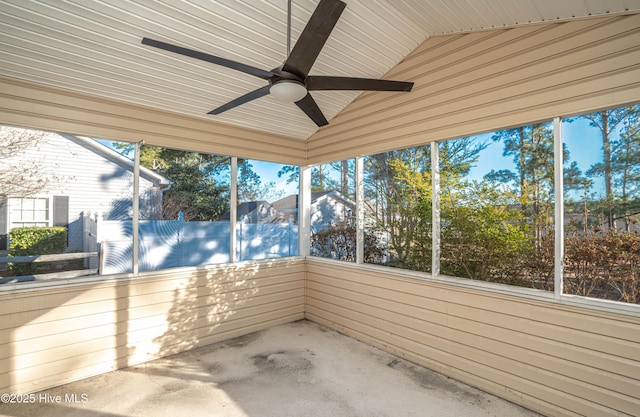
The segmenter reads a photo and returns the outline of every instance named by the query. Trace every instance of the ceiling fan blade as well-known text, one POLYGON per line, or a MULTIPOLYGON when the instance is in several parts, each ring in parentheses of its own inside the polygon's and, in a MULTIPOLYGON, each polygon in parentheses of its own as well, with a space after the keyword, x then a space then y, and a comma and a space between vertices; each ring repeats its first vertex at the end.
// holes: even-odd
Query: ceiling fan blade
POLYGON ((309 91, 328 90, 351 90, 374 91, 386 91, 407 92, 411 91, 414 83, 410 82, 376 79, 358 78, 331 76, 308 76, 305 81, 306 86, 309 91))
POLYGON ((322 112, 313 98, 308 92, 307 95, 302 99, 294 103, 306 114, 306 115, 316 123, 318 127, 326 126, 328 122, 322 112))
POLYGON ((251 101, 269 94, 271 85, 268 85, 248 93, 229 102, 207 113, 210 114, 217 115, 233 108, 251 101))
POLYGON ((321 0, 304 28, 290 54, 287 58, 283 66, 283 70, 289 72, 296 74, 304 79, 308 74, 311 68, 341 15, 346 5, 345 3, 339 0, 321 0))
POLYGON ((144 37, 142 40, 142 44, 198 59, 213 63, 219 65, 255 76, 264 79, 269 79, 275 76, 273 73, 255 67, 205 53, 155 40, 144 37))

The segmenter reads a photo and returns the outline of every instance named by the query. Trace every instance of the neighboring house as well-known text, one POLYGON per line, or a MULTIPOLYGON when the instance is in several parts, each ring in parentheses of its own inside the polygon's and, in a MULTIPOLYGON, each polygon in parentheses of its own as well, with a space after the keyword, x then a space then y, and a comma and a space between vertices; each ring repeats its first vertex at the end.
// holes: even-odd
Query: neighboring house
MULTIPOLYGON (((331 224, 343 224, 355 216, 356 207, 355 202, 337 191, 330 191, 312 192, 311 197, 310 213, 311 217, 310 224, 312 232, 325 229, 331 224)), ((299 203, 297 194, 286 197, 271 204, 278 212, 278 221, 285 222, 291 217, 296 224, 297 220, 299 203)))
MULTIPOLYGON (((331 224, 343 224, 355 217, 356 203, 337 191, 322 191, 320 192, 312 192, 310 209, 311 219, 310 223, 312 232, 325 229, 331 224)), ((247 223, 285 223, 291 221, 298 225, 299 195, 293 194, 271 203, 264 201, 254 201, 239 203, 237 210, 237 220, 247 223)), ((230 213, 228 212, 221 216, 222 221, 230 219, 230 213)))
MULTIPOLYGON (((5 196, 0 195, 0 250, 7 249, 7 236, 10 230, 17 227, 34 226, 68 226, 68 250, 82 250, 83 234, 82 213, 101 212, 105 220, 130 219, 132 208, 133 162, 110 148, 92 139, 63 134, 50 133, 40 146, 15 155, 9 163, 24 161, 36 161, 39 167, 38 172, 50 179, 48 186, 40 194, 19 198, 11 195, 5 196)), ((167 178, 141 167, 140 172, 140 212, 142 218, 160 218, 162 206, 162 193, 170 187, 171 183, 167 178)))
MULTIPOLYGON (((250 201, 248 202, 243 202, 238 204, 237 209, 237 221, 243 221, 246 223, 272 223, 277 221, 278 212, 268 201, 250 201)), ((230 221, 230 212, 227 212, 220 217, 220 221, 230 221)))
POLYGON ((356 211, 356 203, 344 195, 337 191, 326 191, 320 192, 312 193, 312 198, 310 211, 311 215, 310 225, 312 233, 325 229, 331 224, 343 224, 355 219, 356 211))
POLYGON ((277 210, 278 215, 274 221, 281 222, 288 222, 290 218, 294 223, 298 224, 298 210, 299 198, 298 194, 293 194, 276 201, 272 203, 273 207, 277 210))

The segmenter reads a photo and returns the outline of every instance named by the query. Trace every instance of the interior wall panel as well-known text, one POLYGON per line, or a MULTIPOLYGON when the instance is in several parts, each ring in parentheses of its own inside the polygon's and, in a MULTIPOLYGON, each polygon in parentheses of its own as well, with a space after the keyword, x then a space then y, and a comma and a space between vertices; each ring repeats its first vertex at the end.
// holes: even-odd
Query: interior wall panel
POLYGON ((384 77, 415 82, 413 91, 407 94, 365 93, 349 105, 324 128, 308 139, 308 163, 318 163, 423 144, 431 141, 454 138, 584 112, 625 104, 638 100, 640 96, 640 14, 518 27, 436 37, 428 39, 384 77))
POLYGON ((304 315, 304 263, 300 258, 260 262, 252 264, 215 266, 200 268, 158 271, 135 278, 112 279, 108 281, 16 292, 0 296, 0 391, 16 393, 33 392, 160 357, 257 331, 276 325, 302 319, 304 315))
POLYGON ((144 141, 147 145, 152 145, 277 162, 302 165, 306 160, 306 146, 304 141, 168 112, 81 94, 20 80, 0 76, 0 124, 11 125, 113 140, 135 142, 144 141))
POLYGON ((396 271, 382 268, 360 268, 352 264, 313 259, 307 259, 306 318, 332 328, 383 349, 512 401, 550 416, 599 416, 604 415, 635 416, 640 412, 640 318, 558 304, 554 302, 458 287, 445 283, 405 277, 396 271))

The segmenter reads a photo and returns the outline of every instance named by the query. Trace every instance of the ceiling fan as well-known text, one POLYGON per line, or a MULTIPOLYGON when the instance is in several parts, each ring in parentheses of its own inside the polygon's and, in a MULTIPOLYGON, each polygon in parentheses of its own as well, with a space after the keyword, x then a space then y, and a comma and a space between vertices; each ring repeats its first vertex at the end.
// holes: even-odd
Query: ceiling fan
MULTIPOLYGON (((216 115, 251 101, 270 94, 283 101, 293 102, 314 122, 320 127, 329 124, 309 91, 330 90, 350 90, 410 92, 413 86, 412 82, 336 76, 319 76, 309 75, 310 70, 346 6, 344 2, 337 0, 321 0, 291 51, 288 44, 288 56, 282 65, 269 71, 209 54, 147 38, 142 38, 142 44, 213 63, 267 80, 269 84, 235 99, 207 113, 216 115)), ((289 0, 288 17, 288 43, 290 42, 290 29, 291 9, 289 0)))

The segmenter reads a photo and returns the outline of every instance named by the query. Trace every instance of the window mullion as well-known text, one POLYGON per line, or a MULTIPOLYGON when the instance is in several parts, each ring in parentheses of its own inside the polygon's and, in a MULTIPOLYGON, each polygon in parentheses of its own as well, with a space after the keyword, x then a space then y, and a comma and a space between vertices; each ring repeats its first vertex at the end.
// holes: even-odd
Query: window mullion
POLYGON ((298 253, 301 256, 310 256, 310 238, 311 240, 310 226, 311 186, 311 166, 299 166, 299 190, 298 213, 299 238, 298 241, 299 246, 298 253))
POLYGON ((432 276, 437 277, 440 273, 440 249, 441 245, 440 226, 440 181, 439 158, 439 147, 437 142, 431 142, 431 162, 432 184, 432 276))
POLYGON ((140 152, 141 142, 136 142, 134 149, 134 172, 132 208, 132 272, 136 275, 138 272, 139 241, 139 190, 140 168, 140 152))
POLYGON ((231 158, 230 188, 230 214, 229 218, 230 232, 229 259, 230 263, 236 262, 237 258, 236 251, 236 232, 237 210, 237 202, 238 198, 237 185, 237 176, 238 158, 235 156, 231 158))
POLYGON ((554 118, 554 171, 555 215, 554 266, 554 299, 561 299, 563 288, 564 245, 564 201, 563 178, 563 154, 562 125, 560 117, 554 118))
POLYGON ((361 156, 356 157, 356 171, 355 175, 356 187, 356 263, 361 265, 364 261, 364 158, 361 156))

